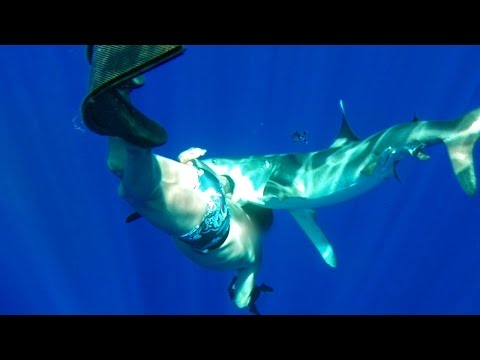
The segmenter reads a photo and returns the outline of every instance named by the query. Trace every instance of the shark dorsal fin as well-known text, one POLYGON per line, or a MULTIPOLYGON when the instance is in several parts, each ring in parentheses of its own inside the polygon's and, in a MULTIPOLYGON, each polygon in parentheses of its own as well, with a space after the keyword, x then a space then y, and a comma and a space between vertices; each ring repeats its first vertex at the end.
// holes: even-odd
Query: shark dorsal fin
POLYGON ((361 140, 360 139, 351 129, 348 123, 343 104, 343 100, 340 100, 340 106, 342 113, 342 122, 340 130, 338 135, 331 147, 339 147, 344 145, 350 142, 357 141, 361 140))

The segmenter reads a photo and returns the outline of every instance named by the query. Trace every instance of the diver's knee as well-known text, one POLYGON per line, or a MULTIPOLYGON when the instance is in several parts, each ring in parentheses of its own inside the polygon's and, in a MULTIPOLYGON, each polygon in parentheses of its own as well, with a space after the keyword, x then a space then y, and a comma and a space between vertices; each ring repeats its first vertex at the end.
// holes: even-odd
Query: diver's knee
POLYGON ((136 164, 145 159, 151 159, 153 155, 151 149, 146 149, 130 144, 122 139, 110 137, 109 142, 109 150, 107 160, 107 166, 110 171, 117 176, 122 177, 128 162, 136 164))
POLYGON ((121 177, 121 181, 119 187, 118 195, 125 200, 130 203, 134 203, 138 205, 143 204, 142 206, 147 203, 159 197, 162 190, 160 186, 155 186, 148 184, 137 183, 129 181, 126 181, 126 175, 121 177))
POLYGON ((115 175, 120 177, 123 175, 124 167, 125 167, 126 153, 125 143, 122 139, 115 137, 108 137, 108 149, 107 166, 110 171, 115 175))
POLYGON ((121 178, 123 174, 123 164, 117 159, 111 156, 109 156, 107 160, 107 166, 111 173, 121 178))

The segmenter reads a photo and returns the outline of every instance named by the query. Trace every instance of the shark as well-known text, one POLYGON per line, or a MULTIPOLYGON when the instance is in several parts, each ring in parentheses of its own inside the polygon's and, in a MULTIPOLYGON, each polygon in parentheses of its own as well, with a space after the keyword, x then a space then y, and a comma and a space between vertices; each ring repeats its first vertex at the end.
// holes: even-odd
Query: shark
POLYGON ((424 161, 429 158, 424 149, 437 144, 442 144, 446 146, 453 170, 461 187, 467 195, 473 196, 478 192, 473 154, 474 146, 480 135, 480 107, 452 120, 438 121, 421 119, 415 115, 412 121, 393 126, 361 140, 352 130, 349 125, 342 100, 340 100, 341 126, 337 137, 328 148, 313 152, 276 154, 244 157, 193 159, 194 164, 206 166, 219 176, 229 176, 234 184, 231 200, 240 204, 250 203, 263 207, 288 211, 319 252, 326 263, 332 267, 336 267, 337 263, 335 252, 327 237, 316 221, 316 209, 346 201, 363 194, 379 185, 388 178, 397 177, 396 167, 398 162, 406 158, 414 158, 424 161))

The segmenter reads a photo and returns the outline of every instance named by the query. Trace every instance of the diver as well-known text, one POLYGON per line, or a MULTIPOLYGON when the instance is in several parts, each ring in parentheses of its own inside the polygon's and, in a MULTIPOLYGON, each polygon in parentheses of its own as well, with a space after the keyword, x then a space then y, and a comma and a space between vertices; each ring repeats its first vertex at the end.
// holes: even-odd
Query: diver
POLYGON ((108 137, 108 156, 107 163, 110 171, 120 179, 119 196, 129 203, 136 211, 125 219, 129 222, 141 217, 171 236, 180 250, 188 257, 199 265, 218 270, 236 271, 236 275, 228 288, 228 294, 238 308, 249 308, 251 312, 258 314, 255 302, 262 291, 273 291, 267 285, 255 286, 255 279, 261 263, 262 255, 261 237, 273 223, 273 210, 250 205, 240 206, 230 200, 229 195, 233 189, 233 182, 227 177, 217 177, 207 166, 196 160, 196 154, 183 153, 182 161, 173 160, 153 153, 152 149, 167 142, 167 133, 165 129, 135 108, 129 98, 129 93, 143 85, 143 73, 182 53, 184 47, 161 45, 101 45, 88 46, 88 56, 91 66, 90 89, 82 107, 84 121, 88 128, 94 132, 108 137))

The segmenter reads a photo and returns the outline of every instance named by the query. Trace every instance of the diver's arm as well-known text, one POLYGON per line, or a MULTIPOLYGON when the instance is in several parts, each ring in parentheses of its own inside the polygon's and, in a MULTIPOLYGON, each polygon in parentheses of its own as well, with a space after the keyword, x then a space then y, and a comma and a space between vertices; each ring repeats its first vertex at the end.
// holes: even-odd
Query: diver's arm
POLYGON ((179 154, 178 159, 181 163, 192 166, 196 166, 197 168, 210 171, 218 180, 223 188, 227 197, 231 199, 232 195, 234 186, 233 180, 229 179, 232 181, 232 185, 229 181, 226 176, 221 176, 214 171, 202 161, 198 159, 205 154, 207 150, 195 147, 192 147, 184 151, 179 154))

